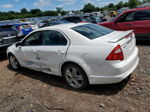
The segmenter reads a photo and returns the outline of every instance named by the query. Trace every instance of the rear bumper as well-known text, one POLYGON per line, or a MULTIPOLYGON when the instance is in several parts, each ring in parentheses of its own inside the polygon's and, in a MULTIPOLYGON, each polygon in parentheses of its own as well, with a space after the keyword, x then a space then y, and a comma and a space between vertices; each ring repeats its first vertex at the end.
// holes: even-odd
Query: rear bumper
MULTIPOLYGON (((109 69, 107 69, 108 73, 104 75, 97 75, 93 76, 94 75, 89 76, 89 83, 92 84, 110 84, 120 82, 130 75, 136 68, 139 62, 138 54, 138 50, 136 47, 136 49, 132 56, 126 61, 122 62, 119 64, 112 65, 112 68, 109 72, 109 69)), ((101 72, 99 73, 101 74, 101 72)))
POLYGON ((120 74, 116 76, 110 76, 106 77, 102 76, 98 77, 91 77, 89 81, 91 85, 92 84, 110 84, 120 82, 130 75, 135 69, 137 66, 139 62, 139 58, 137 58, 136 62, 134 64, 129 70, 124 73, 120 74))

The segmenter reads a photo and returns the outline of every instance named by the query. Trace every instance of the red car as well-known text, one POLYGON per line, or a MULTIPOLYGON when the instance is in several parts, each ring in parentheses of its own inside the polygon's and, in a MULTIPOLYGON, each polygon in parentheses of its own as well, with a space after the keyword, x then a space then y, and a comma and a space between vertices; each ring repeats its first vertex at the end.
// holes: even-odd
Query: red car
POLYGON ((123 31, 128 30, 134 30, 135 35, 136 33, 136 38, 139 39, 144 39, 149 38, 150 40, 150 7, 146 7, 144 8, 140 8, 128 10, 124 12, 116 18, 115 19, 110 21, 111 22, 103 22, 98 24, 112 29, 115 30, 123 31), (145 37, 147 38, 144 38, 145 37))

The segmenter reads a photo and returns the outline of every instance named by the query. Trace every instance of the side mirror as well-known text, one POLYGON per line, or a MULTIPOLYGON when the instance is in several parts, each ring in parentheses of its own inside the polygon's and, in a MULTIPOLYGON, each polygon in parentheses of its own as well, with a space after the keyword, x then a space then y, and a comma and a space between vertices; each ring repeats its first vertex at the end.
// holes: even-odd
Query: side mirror
POLYGON ((16 45, 16 47, 21 46, 24 44, 21 42, 17 42, 16 45))

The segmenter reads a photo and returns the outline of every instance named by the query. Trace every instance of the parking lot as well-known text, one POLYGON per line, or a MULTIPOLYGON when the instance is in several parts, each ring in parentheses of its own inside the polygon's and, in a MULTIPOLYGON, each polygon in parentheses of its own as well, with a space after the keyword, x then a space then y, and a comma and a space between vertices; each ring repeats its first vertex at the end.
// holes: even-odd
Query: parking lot
POLYGON ((61 77, 54 76, 38 72, 24 68, 18 71, 13 71, 8 64, 8 61, 5 56, 0 56, 0 90, 0 112, 56 112, 54 111, 77 112, 85 111, 94 112, 104 112, 102 111, 109 112, 150 112, 150 46, 149 42, 138 41, 137 46, 138 44, 139 52, 140 62, 138 67, 132 74, 130 78, 123 81, 117 84, 105 85, 93 85, 89 87, 85 90, 76 91, 69 88, 61 77))

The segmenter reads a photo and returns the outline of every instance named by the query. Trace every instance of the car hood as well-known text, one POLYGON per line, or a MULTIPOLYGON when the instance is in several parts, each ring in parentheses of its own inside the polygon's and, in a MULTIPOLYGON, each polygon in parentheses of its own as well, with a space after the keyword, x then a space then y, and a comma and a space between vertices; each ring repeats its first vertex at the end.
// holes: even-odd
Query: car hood
POLYGON ((130 30, 126 31, 113 31, 113 32, 98 38, 94 39, 94 41, 102 41, 102 40, 110 43, 114 43, 119 41, 127 35, 133 32, 133 30, 130 30))
POLYGON ((12 32, 8 31, 4 31, 0 32, 0 38, 7 37, 16 36, 18 33, 15 31, 10 31, 12 32))

